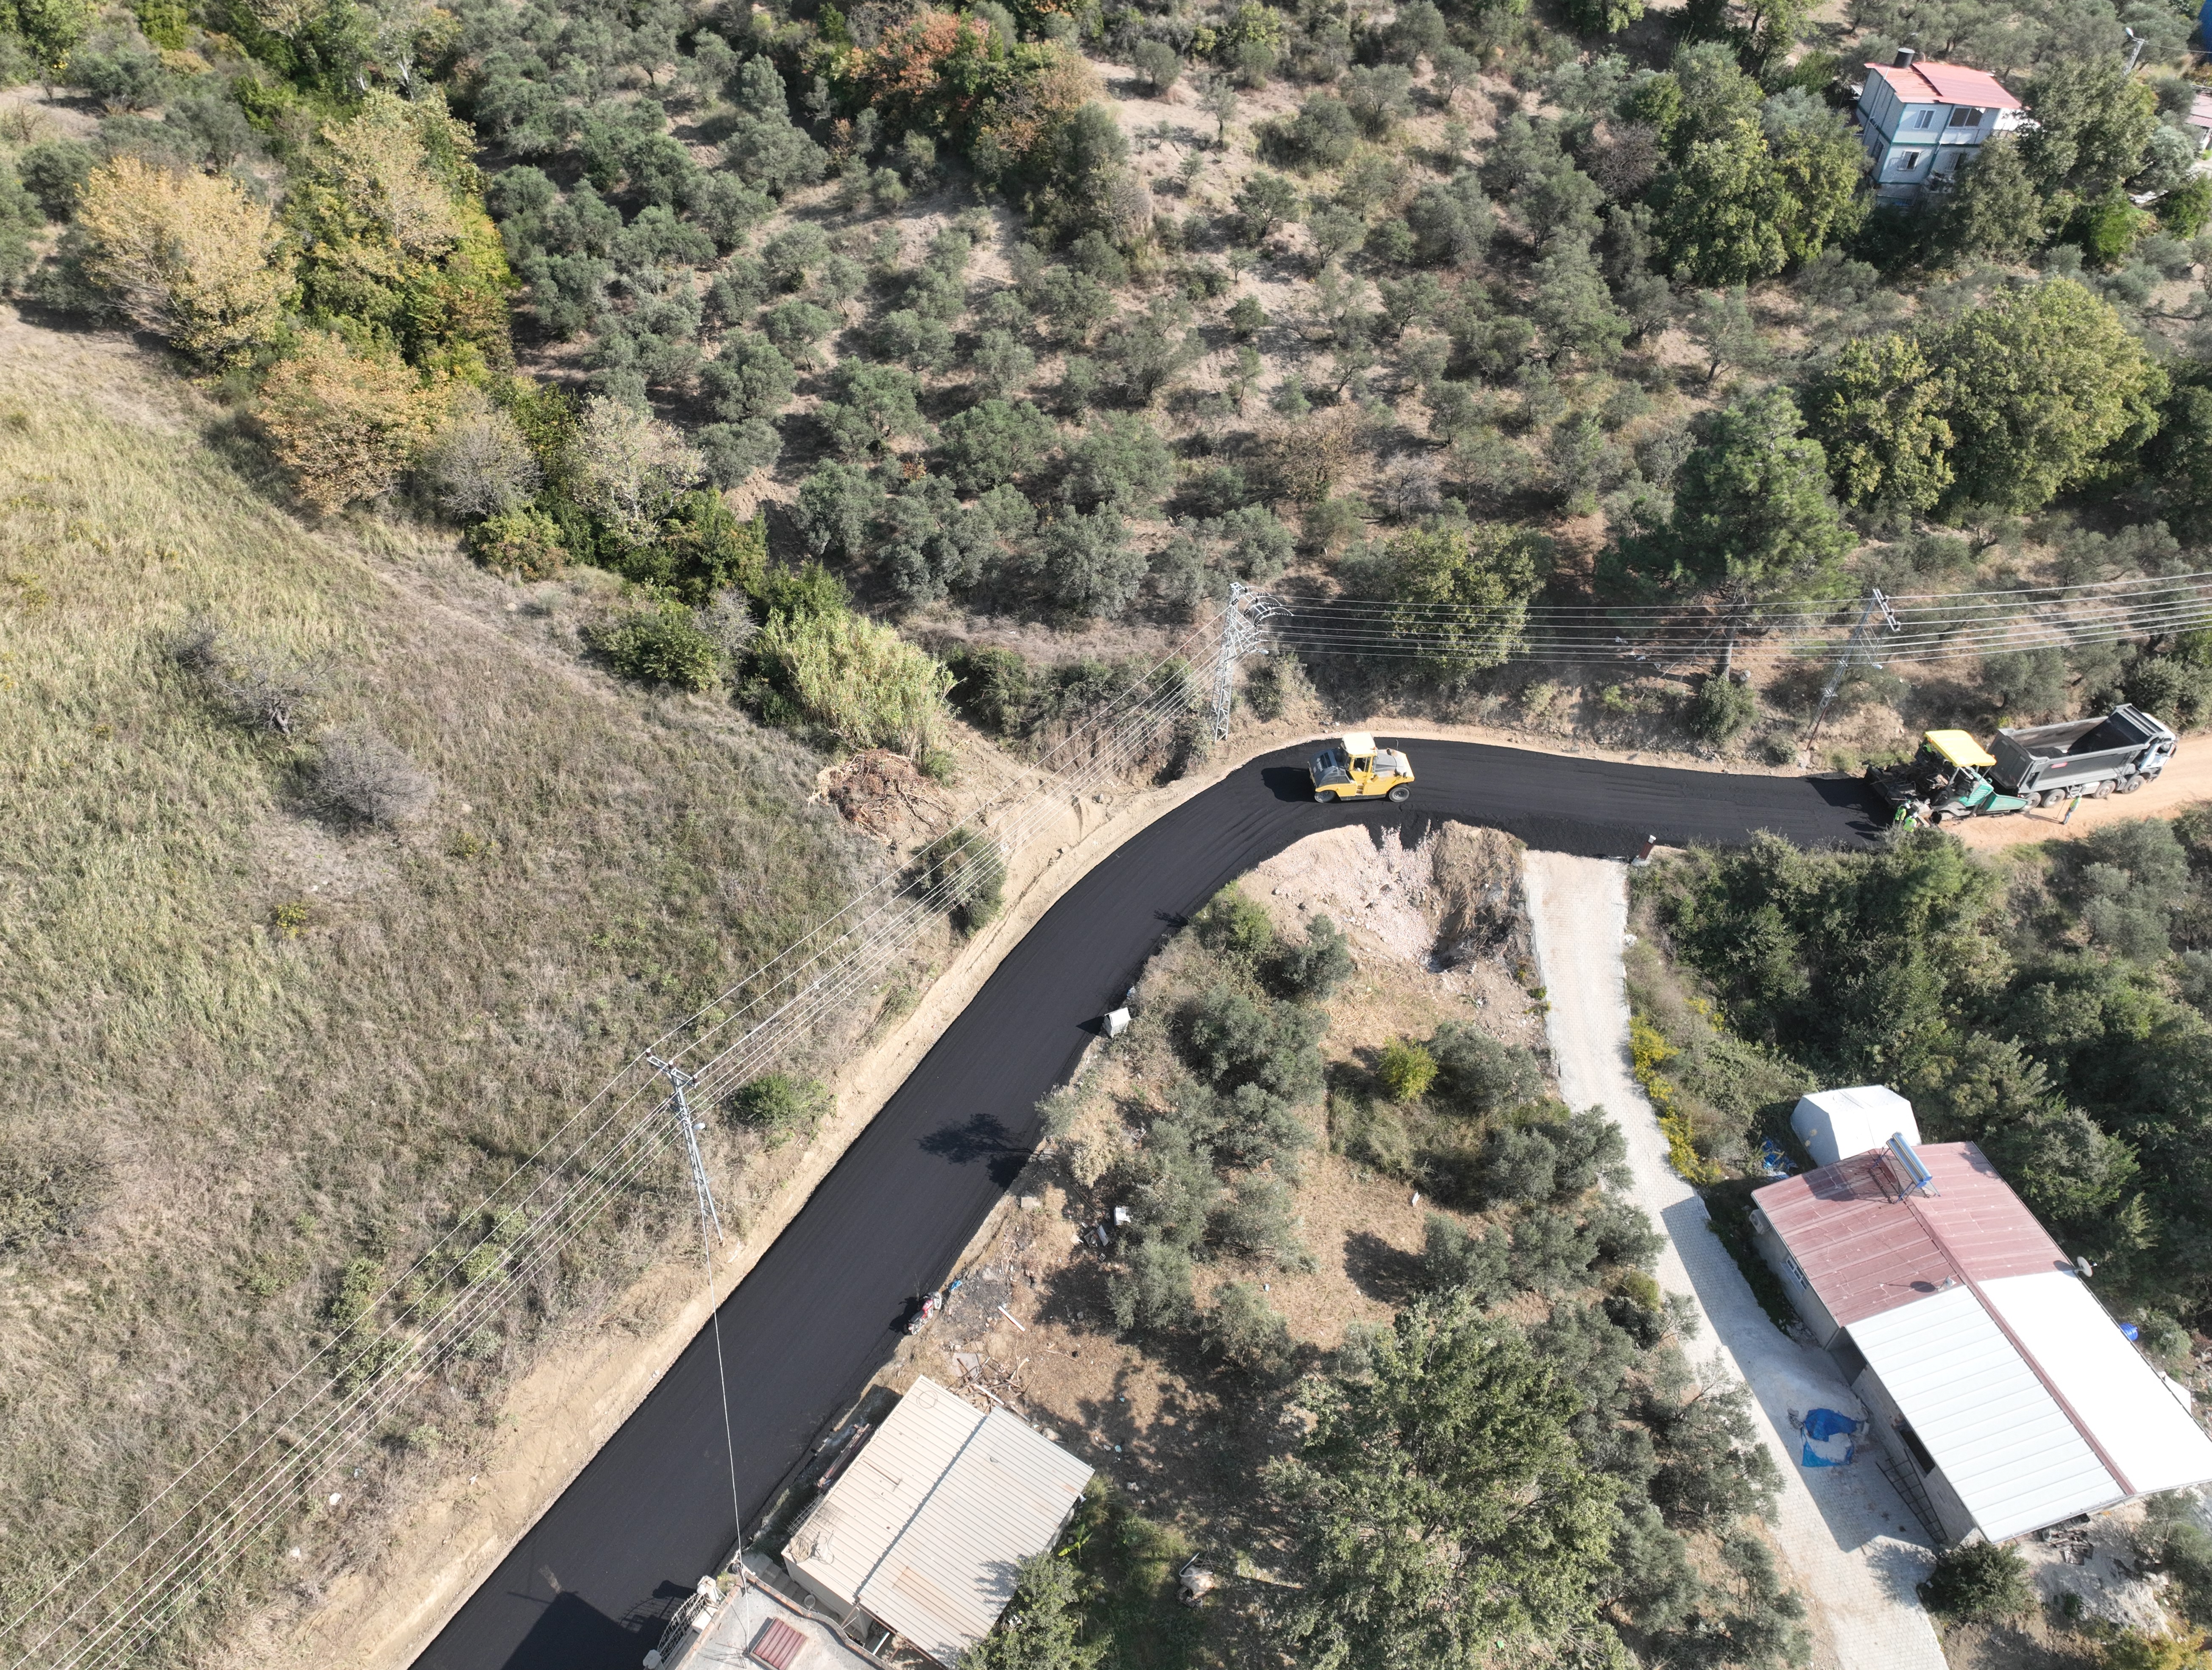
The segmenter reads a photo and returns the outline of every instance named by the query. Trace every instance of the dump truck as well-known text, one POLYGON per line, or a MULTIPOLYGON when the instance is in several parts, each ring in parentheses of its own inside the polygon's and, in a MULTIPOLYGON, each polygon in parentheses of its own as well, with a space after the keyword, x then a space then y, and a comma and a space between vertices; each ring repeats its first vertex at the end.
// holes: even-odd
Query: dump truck
POLYGON ((2159 775, 2178 746, 2175 734, 2159 720, 2128 704, 2099 718, 1998 731, 1993 750, 1985 750, 1971 733, 1960 730, 1928 731, 1913 758, 1899 767, 1869 766, 1864 779, 1873 796, 1896 814, 1941 823, 1972 817, 2005 814, 2075 798, 2132 792, 2159 775))
POLYGON ((1409 799, 1414 778, 1409 762, 1403 752, 1379 748, 1370 733, 1352 732, 1342 735, 1337 744, 1313 756, 1309 768, 1316 800, 1327 805, 1341 799, 1383 799, 1401 805, 1409 799))

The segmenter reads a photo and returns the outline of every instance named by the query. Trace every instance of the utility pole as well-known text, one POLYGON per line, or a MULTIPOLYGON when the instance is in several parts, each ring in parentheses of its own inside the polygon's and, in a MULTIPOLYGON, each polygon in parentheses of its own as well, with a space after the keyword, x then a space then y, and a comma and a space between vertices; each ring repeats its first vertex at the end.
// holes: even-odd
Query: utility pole
POLYGON ((1902 629, 1884 593, 1878 588, 1872 588, 1858 622, 1848 641, 1844 653, 1826 685, 1815 718, 1804 743, 1808 750, 1816 739, 1830 705, 1869 635, 1869 628, 1877 611, 1892 634, 1902 629))
MULTIPOLYGON (((698 1082, 697 1077, 653 1054, 646 1056, 653 1068, 668 1077, 672 1088, 672 1103, 683 1137, 700 1216, 707 1303, 714 1339, 725 1432, 736 1545, 733 1558, 738 1589, 740 1641, 750 1638, 749 1572, 744 1562, 744 1536, 735 1466, 734 1431, 720 1327, 720 1308, 714 1297, 713 1248, 723 1240, 723 1230, 697 1138, 702 1125, 693 1118, 688 1098, 688 1090, 698 1082)), ((712 1576, 701 1579, 701 1597, 713 1584, 712 1576)), ((657 1649, 647 1661, 657 1666, 662 1655, 657 1649)))
POLYGON ((1267 653, 1258 624, 1281 610, 1282 604, 1272 595, 1232 581, 1229 604, 1222 617, 1210 707, 1212 736, 1216 741, 1225 738, 1228 732, 1234 693, 1233 677, 1236 665, 1249 654, 1267 653))
POLYGON ((722 1228, 697 1140, 699 1124, 693 1119, 688 1102, 688 1089, 697 1082, 696 1078, 657 1055, 648 1054, 647 1060, 656 1071, 667 1075, 672 1088, 672 1106, 683 1136, 702 1222, 702 1233, 718 1243, 723 1237, 722 1228))

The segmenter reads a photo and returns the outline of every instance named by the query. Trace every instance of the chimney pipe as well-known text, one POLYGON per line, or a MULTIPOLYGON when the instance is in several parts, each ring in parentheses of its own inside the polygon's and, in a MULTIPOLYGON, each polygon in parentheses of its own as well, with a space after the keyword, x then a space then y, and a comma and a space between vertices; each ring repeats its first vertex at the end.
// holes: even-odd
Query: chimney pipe
POLYGON ((1895 52, 1893 68, 1902 69, 1911 67, 1917 57, 1917 50, 1908 47, 1900 47, 1895 52))

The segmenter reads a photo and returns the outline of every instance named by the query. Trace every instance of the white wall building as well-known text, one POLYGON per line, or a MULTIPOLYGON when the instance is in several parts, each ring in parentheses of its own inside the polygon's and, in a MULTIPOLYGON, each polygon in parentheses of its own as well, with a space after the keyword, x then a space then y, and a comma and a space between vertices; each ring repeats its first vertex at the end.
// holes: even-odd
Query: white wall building
POLYGON ((1942 191, 1958 170, 1991 137, 2032 125, 2021 102, 1988 73, 1956 64, 1918 61, 1913 49, 1904 48, 1889 65, 1866 64, 1867 77, 1857 102, 1856 118, 1872 163, 1876 197, 1886 203, 1913 203, 1930 186, 1942 191))
POLYGON ((1873 1085, 1819 1091, 1802 1097, 1792 1114, 1792 1127, 1817 1166, 1828 1166, 1844 1157, 1884 1146, 1893 1134, 1900 1134, 1916 1146, 1922 1139, 1910 1102, 1885 1086, 1873 1085))

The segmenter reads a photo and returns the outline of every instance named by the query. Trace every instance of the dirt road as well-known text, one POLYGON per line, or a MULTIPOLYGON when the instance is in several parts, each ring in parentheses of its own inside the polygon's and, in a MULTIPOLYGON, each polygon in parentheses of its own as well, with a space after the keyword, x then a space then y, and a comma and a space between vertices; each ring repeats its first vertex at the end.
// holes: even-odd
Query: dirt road
POLYGON ((1760 1430, 1785 1480, 1771 1530, 1806 1603, 1820 1670, 1943 1670, 1945 1661, 1932 1625, 1912 1592, 1931 1558, 1908 1510, 1868 1459, 1849 1467, 1809 1471, 1798 1466, 1798 1436, 1789 1426, 1790 1412, 1820 1406, 1863 1415, 1826 1354, 1784 1337, 1765 1315, 1729 1253, 1709 1229, 1703 1203, 1667 1163, 1667 1143, 1629 1071, 1629 1013, 1622 955, 1626 923, 1626 865, 1620 861, 1531 850, 1524 859, 1535 948, 1550 1005, 1548 1029, 1562 1093, 1572 1107, 1603 1106, 1620 1124, 1627 1140, 1635 1198, 1669 1236, 1656 1272, 1662 1287, 1694 1297, 1705 1325, 1688 1352, 1709 1374, 1749 1381, 1765 1417, 1760 1430))

